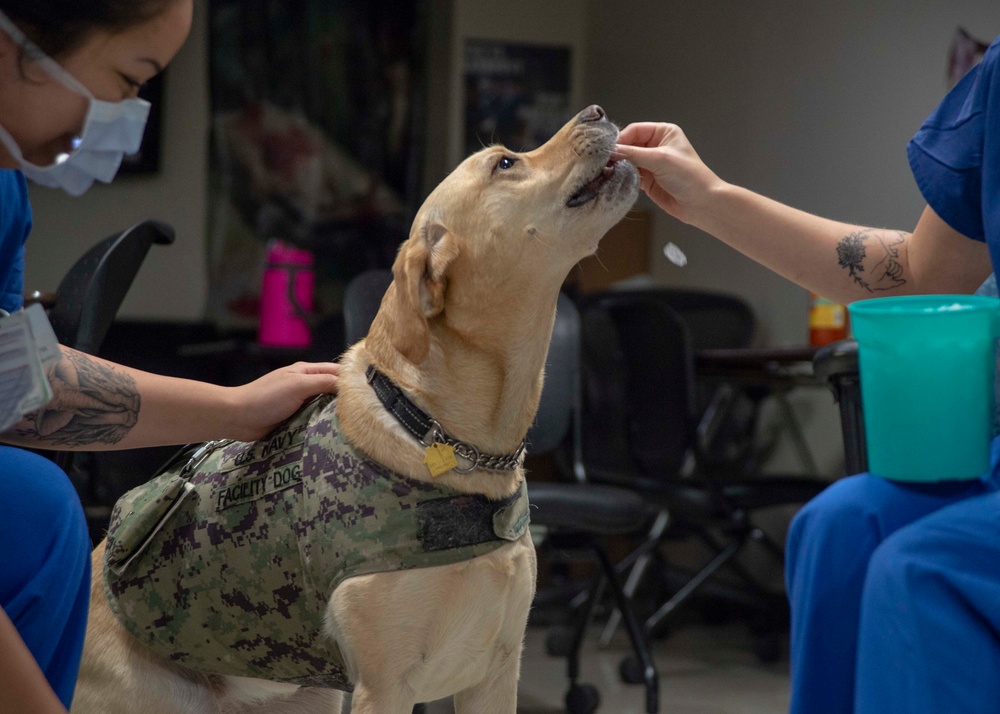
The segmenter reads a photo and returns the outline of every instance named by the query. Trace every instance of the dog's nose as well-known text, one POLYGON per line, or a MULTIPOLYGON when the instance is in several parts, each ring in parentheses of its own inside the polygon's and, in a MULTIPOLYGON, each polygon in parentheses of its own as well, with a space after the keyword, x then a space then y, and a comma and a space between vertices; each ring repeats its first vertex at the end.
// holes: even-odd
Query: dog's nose
POLYGON ((588 107, 581 112, 577 117, 580 122, 593 122, 600 121, 606 118, 606 114, 602 107, 596 104, 588 107))

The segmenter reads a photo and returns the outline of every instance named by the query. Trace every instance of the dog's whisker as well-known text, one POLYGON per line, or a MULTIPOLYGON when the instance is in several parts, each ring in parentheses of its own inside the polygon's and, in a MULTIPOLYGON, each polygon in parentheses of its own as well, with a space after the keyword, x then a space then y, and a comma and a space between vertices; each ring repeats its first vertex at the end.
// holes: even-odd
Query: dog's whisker
POLYGON ((554 244, 543 241, 540 235, 537 232, 533 234, 535 239, 544 246, 548 248, 552 248, 554 244))

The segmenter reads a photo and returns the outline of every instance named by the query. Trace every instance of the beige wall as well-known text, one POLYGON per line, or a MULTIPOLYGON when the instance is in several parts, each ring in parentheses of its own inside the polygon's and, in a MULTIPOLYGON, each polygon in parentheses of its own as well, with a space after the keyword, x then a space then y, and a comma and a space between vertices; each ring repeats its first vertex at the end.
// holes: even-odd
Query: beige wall
MULTIPOLYGON (((955 26, 962 25, 979 38, 991 41, 1000 31, 1000 15, 995 0, 889 3, 850 0, 834 3, 804 3, 793 0, 687 0, 671 2, 587 0, 588 18, 585 101, 601 102, 615 121, 662 120, 680 123, 704 160, 724 178, 800 208, 840 220, 911 230, 924 204, 911 177, 905 155, 905 143, 945 93, 946 55, 955 26)), ((756 264, 721 243, 652 209, 655 215, 652 266, 658 283, 731 291, 747 297, 761 320, 763 344, 799 344, 807 338, 808 295, 806 291, 756 264), (676 267, 661 255, 666 241, 678 243, 690 259, 686 268, 676 267)), ((842 456, 836 408, 825 389, 793 392, 789 400, 823 474, 837 475, 842 456)), ((779 471, 803 468, 784 431, 768 468, 779 471)), ((764 429, 778 431, 782 425, 773 411, 764 429)))
MULTIPOLYGON (((905 163, 904 143, 944 91, 944 60, 953 27, 960 24, 987 40, 1000 31, 1000 16, 992 0, 956 0, 952 2, 871 3, 859 0, 823 5, 784 1, 685 0, 675 1, 531 0, 434 0, 433 70, 426 177, 431 186, 461 159, 461 54, 465 37, 568 44, 574 48, 574 106, 600 102, 619 123, 643 119, 668 119, 682 124, 707 162, 726 178, 802 208, 841 219, 904 228, 911 227, 922 205, 905 163)), ((110 186, 98 185, 82 198, 72 199, 56 191, 32 187, 36 226, 28 247, 27 285, 51 289, 79 254, 99 237, 147 216, 169 221, 178 229, 177 244, 153 251, 123 309, 125 316, 196 320, 203 314, 206 285, 204 252, 208 110, 206 3, 199 2, 192 36, 170 68, 166 93, 163 167, 155 178, 122 178, 110 186)), ((761 318, 766 342, 792 344, 804 338, 807 304, 805 292, 692 229, 656 213, 653 264, 656 279, 667 283, 725 288, 748 296, 761 318), (680 244, 690 258, 687 268, 678 269, 660 256, 668 239, 680 244)))
POLYGON ((111 185, 97 184, 81 198, 72 198, 59 191, 32 186, 30 190, 34 213, 34 228, 27 245, 26 286, 30 289, 53 289, 78 256, 97 240, 145 218, 156 218, 172 224, 177 232, 176 243, 168 247, 154 245, 121 310, 123 316, 178 320, 198 320, 203 315, 206 291, 206 271, 204 240, 206 213, 208 98, 207 69, 207 2, 195 2, 196 16, 191 36, 168 69, 165 82, 163 152, 160 172, 152 177, 119 178, 111 185))
MULTIPOLYGON (((946 54, 957 24, 988 41, 1000 32, 1000 13, 995 0, 957 0, 950 2, 873 3, 866 0, 845 0, 835 3, 804 3, 793 0, 686 0, 671 2, 589 0, 585 101, 601 102, 616 121, 667 120, 681 124, 704 160, 724 178, 800 208, 840 220, 912 230, 923 204, 906 164, 905 143, 945 92, 946 54)), ((806 292, 705 235, 657 213, 653 260, 656 278, 664 283, 725 289, 748 296, 762 320, 766 343, 799 344, 806 336, 808 300, 806 292), (665 261, 660 250, 669 239, 681 246, 690 260, 685 269, 665 261)))

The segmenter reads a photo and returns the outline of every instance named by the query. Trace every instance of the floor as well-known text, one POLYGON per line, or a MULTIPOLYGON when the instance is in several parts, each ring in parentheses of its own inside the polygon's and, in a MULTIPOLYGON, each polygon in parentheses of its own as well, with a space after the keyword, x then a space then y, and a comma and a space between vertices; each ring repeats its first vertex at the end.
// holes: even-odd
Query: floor
MULTIPOLYGON (((752 642, 746 626, 735 623, 720 625, 689 624, 669 638, 655 642, 654 657, 660 676, 660 711, 664 714, 784 714, 788 708, 789 682, 787 659, 769 666, 759 663, 751 651, 752 642)), ((548 656, 545 651, 545 628, 531 627, 527 633, 519 692, 518 714, 558 714, 565 711, 563 701, 567 685, 565 660, 548 656)), ((619 660, 629 650, 625 636, 618 636, 606 650, 598 649, 596 631, 587 638, 581 681, 595 685, 602 696, 598 714, 641 714, 646 711, 643 686, 621 684, 618 675, 619 660)), ((435 702, 427 706, 427 714, 452 714, 453 710, 449 702, 435 702)))
MULTIPOLYGON (((745 624, 712 625, 687 625, 667 639, 655 642, 653 655, 660 677, 660 711, 666 714, 784 714, 788 709, 789 683, 787 659, 772 665, 763 665, 753 656, 751 638, 745 624)), ((528 633, 522 668, 518 712, 525 714, 556 714, 564 711, 563 700, 567 684, 565 660, 548 657, 544 648, 545 629, 531 628, 528 633)), ((619 662, 630 650, 624 635, 620 634, 606 650, 597 648, 597 633, 587 639, 581 681, 595 685, 600 692, 602 704, 597 711, 603 714, 641 714, 646 711, 644 686, 622 684, 618 675, 619 662)))

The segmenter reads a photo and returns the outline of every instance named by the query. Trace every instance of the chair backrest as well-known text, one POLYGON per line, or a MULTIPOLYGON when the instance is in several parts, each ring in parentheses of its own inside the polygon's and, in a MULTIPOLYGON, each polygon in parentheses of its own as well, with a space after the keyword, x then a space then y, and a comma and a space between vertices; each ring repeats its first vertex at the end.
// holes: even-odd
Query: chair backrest
MULTIPOLYGON (((176 234, 170 225, 156 221, 146 220, 100 241, 75 262, 58 286, 55 295, 55 303, 47 315, 60 344, 90 354, 97 354, 136 275, 152 243, 171 244, 176 234)), ((80 454, 72 451, 41 452, 67 472, 85 503, 94 499, 93 458, 88 468, 80 468, 80 454)))
MULTIPOLYGON (((714 470, 720 473, 740 471, 751 472, 760 466, 757 445, 758 421, 762 400, 772 392, 766 385, 738 385, 712 378, 696 380, 696 405, 701 418, 698 429, 700 464, 703 471, 714 470)), ((686 325, 693 350, 740 349, 752 347, 757 324, 753 310, 744 299, 736 295, 689 288, 651 288, 639 291, 661 301, 676 312, 686 325)))
POLYGON ((580 316, 575 304, 567 295, 560 293, 557 304, 556 316, 545 365, 545 380, 535 421, 528 433, 528 454, 535 455, 552 451, 564 443, 572 428, 579 424, 580 390, 580 343, 581 335, 580 316))
POLYGON ((584 459, 589 479, 600 481, 632 481, 638 473, 655 478, 676 478, 692 454, 694 447, 695 392, 693 354, 689 332, 683 319, 662 300, 650 291, 634 292, 608 292, 589 297, 581 306, 583 345, 583 383, 582 438, 584 459))
POLYGON ((56 302, 48 316, 60 344, 91 354, 97 353, 152 244, 171 244, 174 240, 174 230, 169 224, 147 220, 102 240, 85 253, 70 269, 56 290, 56 302))
POLYGON ((616 291, 622 294, 642 294, 659 299, 676 312, 687 326, 692 346, 695 350, 718 349, 737 349, 751 346, 756 332, 756 318, 749 304, 743 299, 735 295, 694 289, 668 288, 650 288, 638 290, 616 291))
POLYGON ((345 341, 347 348, 366 336, 381 304, 382 298, 394 278, 390 270, 368 270, 357 275, 350 280, 345 290, 343 310, 345 341))

